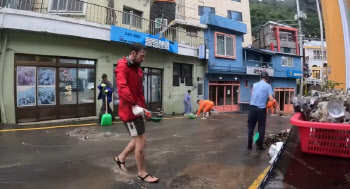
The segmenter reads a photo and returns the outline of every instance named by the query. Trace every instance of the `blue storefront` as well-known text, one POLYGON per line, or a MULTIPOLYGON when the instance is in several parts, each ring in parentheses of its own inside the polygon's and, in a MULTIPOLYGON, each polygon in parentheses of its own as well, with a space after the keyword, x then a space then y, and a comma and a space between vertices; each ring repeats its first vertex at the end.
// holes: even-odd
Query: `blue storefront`
POLYGON ((293 54, 247 48, 242 48, 243 35, 247 32, 246 24, 212 14, 205 14, 201 19, 201 23, 209 26, 205 32, 205 38, 208 40, 206 45, 209 50, 208 67, 208 71, 205 78, 205 90, 204 98, 214 101, 215 107, 218 111, 225 112, 234 111, 247 110, 250 101, 252 88, 253 84, 260 80, 260 72, 267 71, 271 77, 269 81, 274 91, 276 99, 280 106, 282 112, 289 112, 293 111, 291 100, 296 91, 296 79, 301 78, 301 57, 293 54))

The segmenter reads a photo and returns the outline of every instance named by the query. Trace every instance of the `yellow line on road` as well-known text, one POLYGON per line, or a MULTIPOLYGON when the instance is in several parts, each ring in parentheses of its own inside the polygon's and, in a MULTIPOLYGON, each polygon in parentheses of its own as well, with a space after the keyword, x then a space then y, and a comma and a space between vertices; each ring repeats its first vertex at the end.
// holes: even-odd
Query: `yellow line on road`
POLYGON ((257 189, 262 181, 265 177, 270 168, 270 166, 269 166, 262 172, 264 173, 261 173, 258 177, 252 184, 248 189, 257 189))
MULTIPOLYGON (((96 123, 87 123, 89 124, 84 124, 68 125, 55 126, 41 127, 28 128, 14 129, 10 129, 0 130, 0 134, 2 132, 6 132, 23 131, 40 130, 52 129, 61 128, 78 127, 90 126, 94 126, 98 124, 96 123)), ((184 118, 182 117, 176 117, 172 118, 163 118, 168 120, 175 119, 184 118)), ((124 122, 114 122, 112 123, 119 124, 124 122)))
POLYGON ((94 123, 88 123, 90 124, 85 124, 69 125, 53 126, 46 127, 42 127, 28 128, 16 129, 12 129, 0 130, 0 132, 6 132, 21 131, 38 130, 52 129, 59 128, 75 127, 86 126, 93 126, 98 124, 94 123))

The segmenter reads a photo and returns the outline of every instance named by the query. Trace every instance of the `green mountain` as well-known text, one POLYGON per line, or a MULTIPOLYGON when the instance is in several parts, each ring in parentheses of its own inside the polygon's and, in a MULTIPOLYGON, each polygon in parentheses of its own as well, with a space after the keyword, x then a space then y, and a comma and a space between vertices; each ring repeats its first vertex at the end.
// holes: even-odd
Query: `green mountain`
MULTIPOLYGON (((252 35, 256 36, 257 30, 268 21, 273 21, 278 22, 289 25, 293 27, 297 28, 297 23, 294 19, 294 16, 297 12, 296 4, 296 0, 249 0, 250 2, 251 21, 252 31, 252 35), (287 20, 293 20, 291 21, 285 21, 287 20)), ((318 16, 317 11, 316 0, 299 0, 300 8, 307 16, 306 20, 302 21, 302 25, 303 33, 306 38, 320 38, 320 32, 318 16)))

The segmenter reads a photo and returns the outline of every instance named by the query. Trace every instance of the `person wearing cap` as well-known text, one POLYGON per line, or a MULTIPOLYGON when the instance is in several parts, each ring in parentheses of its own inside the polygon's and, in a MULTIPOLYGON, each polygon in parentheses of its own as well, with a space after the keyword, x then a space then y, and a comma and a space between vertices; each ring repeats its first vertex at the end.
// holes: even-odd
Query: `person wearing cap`
POLYGON ((110 107, 110 102, 112 101, 113 87, 112 83, 108 80, 108 78, 106 74, 103 74, 101 78, 102 78, 102 80, 100 84, 99 83, 98 88, 100 91, 97 99, 100 100, 102 100, 102 106, 100 110, 99 119, 99 123, 101 123, 101 119, 106 110, 106 106, 105 99, 106 101, 105 95, 107 95, 107 103, 108 113, 112 115, 112 121, 115 121, 115 117, 113 112, 111 108, 110 107))
POLYGON ((267 83, 268 79, 269 76, 267 72, 262 72, 261 75, 261 81, 254 84, 253 87, 252 95, 250 104, 250 108, 248 116, 248 145, 247 149, 250 150, 252 149, 253 135, 256 124, 258 121, 258 127, 259 137, 256 142, 257 148, 257 150, 266 150, 263 146, 263 142, 265 133, 266 121, 266 103, 268 100, 272 101, 273 99, 273 92, 270 84, 267 83))

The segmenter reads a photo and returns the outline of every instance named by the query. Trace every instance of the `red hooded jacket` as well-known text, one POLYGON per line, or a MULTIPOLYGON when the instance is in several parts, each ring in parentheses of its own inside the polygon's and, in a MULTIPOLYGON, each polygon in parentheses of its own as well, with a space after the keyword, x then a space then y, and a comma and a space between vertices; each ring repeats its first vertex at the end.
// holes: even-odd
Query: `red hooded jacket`
POLYGON ((143 108, 146 108, 145 104, 145 100, 142 88, 143 86, 143 73, 140 67, 131 67, 127 65, 127 60, 124 56, 124 58, 118 61, 117 66, 115 72, 116 78, 116 82, 119 98, 119 116, 122 121, 127 122, 131 121, 135 119, 140 116, 135 116, 132 111, 132 106, 136 104, 137 105, 143 108))

